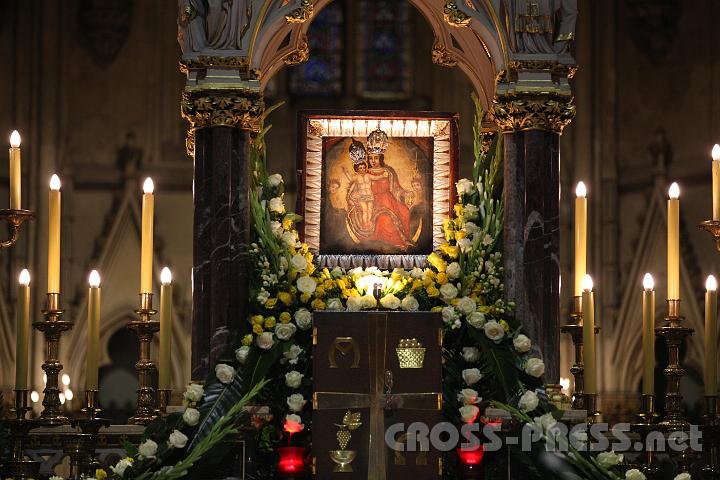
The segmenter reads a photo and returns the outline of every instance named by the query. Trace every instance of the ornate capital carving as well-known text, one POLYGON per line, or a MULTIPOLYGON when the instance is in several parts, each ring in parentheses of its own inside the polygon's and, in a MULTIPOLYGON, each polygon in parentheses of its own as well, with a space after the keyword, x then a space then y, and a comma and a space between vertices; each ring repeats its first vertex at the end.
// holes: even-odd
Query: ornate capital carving
POLYGON ((432 48, 431 54, 433 63, 443 66, 449 67, 453 67, 457 65, 457 61, 454 56, 449 53, 444 45, 436 38, 432 48))
POLYGON ((302 63, 308 60, 310 53, 308 41, 307 36, 303 35, 301 42, 299 44, 297 49, 290 52, 285 56, 283 60, 285 64, 290 65, 294 65, 302 63))
POLYGON ((254 132, 259 132, 260 120, 265 108, 262 92, 248 88, 239 88, 230 90, 209 90, 183 91, 181 103, 181 114, 190 124, 186 145, 189 155, 194 154, 194 135, 197 128, 216 126, 231 126, 254 132))
POLYGON ((445 2, 444 11, 444 18, 446 22, 452 26, 459 27, 465 27, 469 26, 471 21, 471 17, 470 17, 459 9, 455 1, 449 0, 445 2))
POLYGON ((299 7, 293 10, 290 14, 285 17, 287 23, 302 23, 306 21, 312 17, 313 13, 313 4, 312 0, 301 0, 299 7))
POLYGON ((575 107, 573 97, 549 94, 542 95, 524 94, 513 94, 496 97, 493 101, 493 106, 489 113, 491 117, 503 132, 507 132, 527 130, 542 130, 562 133, 563 128, 571 122, 575 115, 575 107))
POLYGON ((185 74, 192 72, 204 73, 209 68, 217 68, 238 70, 240 75, 240 79, 245 80, 256 80, 260 78, 261 73, 259 70, 250 68, 250 62, 247 57, 227 56, 199 56, 199 57, 184 59, 180 61, 180 71, 185 74))

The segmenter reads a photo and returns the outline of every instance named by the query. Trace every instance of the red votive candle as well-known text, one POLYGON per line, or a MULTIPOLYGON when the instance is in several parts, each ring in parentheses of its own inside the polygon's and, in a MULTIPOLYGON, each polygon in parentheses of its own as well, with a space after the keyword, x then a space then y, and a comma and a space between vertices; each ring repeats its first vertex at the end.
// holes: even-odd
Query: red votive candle
POLYGON ((279 459, 277 467, 278 473, 284 478, 292 478, 305 473, 305 467, 303 459, 304 449, 303 447, 278 447, 279 459))

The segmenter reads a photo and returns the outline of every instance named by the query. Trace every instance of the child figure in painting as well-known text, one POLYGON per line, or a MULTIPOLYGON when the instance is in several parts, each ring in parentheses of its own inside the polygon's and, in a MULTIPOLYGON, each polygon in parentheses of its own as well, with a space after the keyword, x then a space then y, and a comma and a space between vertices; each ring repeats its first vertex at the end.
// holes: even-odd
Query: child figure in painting
POLYGON ((360 216, 363 228, 368 228, 371 224, 374 200, 371 180, 368 174, 368 166, 366 162, 362 161, 353 165, 354 175, 351 175, 344 169, 349 181, 348 197, 353 200, 359 206, 361 214, 360 216))

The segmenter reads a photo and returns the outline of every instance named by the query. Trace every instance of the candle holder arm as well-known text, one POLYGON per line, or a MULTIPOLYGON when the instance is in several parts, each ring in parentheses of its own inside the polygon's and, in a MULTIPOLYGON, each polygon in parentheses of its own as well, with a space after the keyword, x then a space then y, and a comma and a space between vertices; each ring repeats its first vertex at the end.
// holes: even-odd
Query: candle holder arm
POLYGON ((9 239, 0 242, 0 248, 9 248, 14 246, 18 240, 21 227, 25 221, 34 219, 34 212, 28 210, 6 209, 0 209, 0 219, 8 223, 9 239))

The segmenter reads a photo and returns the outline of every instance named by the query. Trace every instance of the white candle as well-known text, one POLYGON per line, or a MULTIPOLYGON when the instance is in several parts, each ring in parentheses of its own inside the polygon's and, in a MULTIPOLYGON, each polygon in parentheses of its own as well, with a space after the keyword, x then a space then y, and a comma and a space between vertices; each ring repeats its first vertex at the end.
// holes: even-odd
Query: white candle
POLYGON ((48 284, 47 293, 60 293, 60 229, 61 207, 61 194, 60 189, 61 185, 59 177, 53 173, 50 182, 48 220, 48 284))
POLYGON ((643 279, 642 314, 642 334, 643 356, 643 395, 654 395, 654 389, 655 345, 655 303, 654 280, 650 274, 646 273, 643 279))
POLYGON ((593 282, 591 276, 586 274, 583 278, 582 308, 583 320, 583 339, 584 351, 583 355, 584 373, 584 391, 588 394, 597 394, 596 361, 595 336, 595 320, 594 303, 593 282))
POLYGON ((673 183, 669 189, 668 211, 667 224, 667 263, 668 289, 667 300, 680 300, 679 271, 679 260, 680 256, 679 237, 679 199, 680 191, 677 183, 673 183))
POLYGON ((716 221, 720 220, 720 145, 715 144, 712 149, 711 155, 712 157, 712 208, 713 214, 712 219, 716 221))
POLYGON ((21 209, 21 149, 20 151, 21 138, 18 131, 14 130, 10 137, 9 163, 10 195, 10 209, 21 209))
POLYGON ((166 266, 161 273, 160 310, 160 314, 159 363, 158 387, 162 390, 167 390, 171 389, 171 356, 172 334, 172 273, 166 266))
POLYGON ((152 293, 152 276, 153 254, 153 238, 154 216, 154 185, 152 179, 148 177, 145 181, 143 186, 142 219, 141 248, 141 266, 140 293, 152 293))
POLYGON ((16 367, 15 390, 27 390, 28 380, 28 360, 30 329, 30 275, 27 269, 23 269, 19 276, 19 280, 16 319, 16 367))
POLYGON ((86 390, 91 391, 98 390, 99 345, 100 311, 101 300, 100 277, 96 270, 92 270, 89 277, 88 312, 88 342, 86 362, 86 390))
POLYGON ((718 297, 717 290, 718 285, 715 276, 711 275, 707 277, 706 286, 705 313, 705 395, 712 396, 717 395, 717 365, 718 361, 717 352, 717 346, 718 328, 717 321, 718 317, 717 308, 718 297))
POLYGON ((587 200, 586 196, 587 192, 585 184, 582 181, 577 184, 576 190, 575 213, 575 230, 574 234, 575 246, 575 273, 574 296, 582 296, 582 279, 586 273, 587 255, 587 200))

